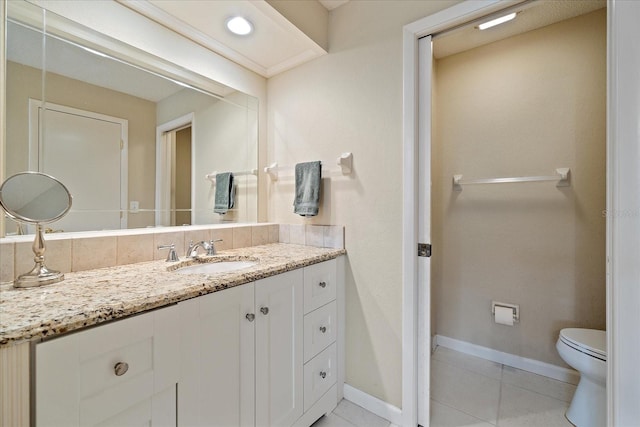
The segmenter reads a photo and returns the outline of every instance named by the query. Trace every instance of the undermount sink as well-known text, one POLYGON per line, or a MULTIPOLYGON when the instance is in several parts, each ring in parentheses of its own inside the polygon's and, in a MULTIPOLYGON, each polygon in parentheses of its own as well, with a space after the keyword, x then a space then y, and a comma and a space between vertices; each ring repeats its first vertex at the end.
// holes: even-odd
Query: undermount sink
POLYGON ((258 263, 254 261, 230 261, 212 262, 192 265, 180 268, 174 271, 181 274, 210 274, 234 271, 252 267, 258 263))

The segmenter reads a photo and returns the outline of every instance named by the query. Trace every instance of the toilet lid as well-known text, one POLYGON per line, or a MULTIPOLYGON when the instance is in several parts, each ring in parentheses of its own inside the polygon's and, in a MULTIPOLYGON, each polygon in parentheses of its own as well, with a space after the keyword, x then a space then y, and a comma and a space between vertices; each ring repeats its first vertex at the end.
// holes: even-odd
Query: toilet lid
POLYGON ((603 360, 606 360, 606 332, 601 330, 574 328, 568 328, 560 330, 560 338, 567 344, 585 353, 603 360))

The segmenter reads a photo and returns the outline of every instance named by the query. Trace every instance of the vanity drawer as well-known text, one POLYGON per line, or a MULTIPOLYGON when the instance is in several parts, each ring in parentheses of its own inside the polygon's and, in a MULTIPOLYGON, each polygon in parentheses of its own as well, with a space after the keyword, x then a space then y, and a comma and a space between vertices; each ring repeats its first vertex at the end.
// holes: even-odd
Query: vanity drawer
MULTIPOLYGON (((91 396, 100 391, 113 387, 118 387, 138 377, 146 375, 153 379, 153 328, 148 336, 142 336, 139 341, 114 343, 113 347, 107 351, 90 358, 83 357, 84 349, 89 349, 81 338, 79 343, 80 355, 79 366, 80 370, 79 375, 80 397, 91 396)), ((151 387, 146 396, 153 395, 153 387, 151 387)), ((112 341, 105 337, 105 341, 112 341)))
POLYGON ((332 260, 309 266, 304 268, 304 313, 306 314, 328 303, 336 298, 336 275, 337 261, 334 259, 332 260))
POLYGON ((336 320, 336 302, 334 301, 308 314, 304 318, 304 360, 305 363, 336 340, 337 331, 336 320))
POLYGON ((327 392, 336 381, 337 376, 336 365, 337 361, 336 344, 334 343, 314 358, 304 365, 304 412, 313 406, 313 404, 327 392))

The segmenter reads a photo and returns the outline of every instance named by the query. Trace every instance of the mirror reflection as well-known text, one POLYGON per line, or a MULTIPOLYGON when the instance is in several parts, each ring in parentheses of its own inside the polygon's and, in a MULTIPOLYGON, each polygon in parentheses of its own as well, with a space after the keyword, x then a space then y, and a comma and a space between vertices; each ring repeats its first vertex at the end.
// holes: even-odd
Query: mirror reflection
MULTIPOLYGON (((215 182, 205 176, 217 172, 253 171, 257 166, 257 99, 212 82, 205 90, 159 74, 157 57, 151 72, 100 52, 93 44, 87 47, 60 37, 60 27, 78 25, 46 12, 46 19, 36 17, 45 12, 30 4, 22 4, 20 13, 11 13, 16 4, 9 4, 7 31, 7 64, 6 83, 7 125, 5 163, 7 177, 25 170, 38 171, 55 176, 65 183, 74 197, 74 206, 66 217, 56 225, 56 231, 104 230, 174 225, 205 224, 224 222, 255 222, 257 218, 257 177, 250 173, 235 178, 235 207, 223 215, 214 213, 215 182), (25 21, 25 7, 35 19, 25 21), (33 22, 47 22, 46 28, 33 22)), ((8 236, 19 229, 9 221, 6 228, 8 236)), ((173 64, 165 64, 169 77, 177 67, 173 64)), ((118 43, 109 39, 110 47, 118 43)))

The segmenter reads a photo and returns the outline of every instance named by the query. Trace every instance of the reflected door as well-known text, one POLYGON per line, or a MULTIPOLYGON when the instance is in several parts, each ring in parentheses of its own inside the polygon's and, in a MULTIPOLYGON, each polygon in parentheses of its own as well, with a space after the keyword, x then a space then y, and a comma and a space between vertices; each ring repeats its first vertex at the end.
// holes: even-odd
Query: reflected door
POLYGON ((191 209, 192 193, 191 189, 192 173, 192 137, 191 126, 182 127, 162 133, 159 154, 162 159, 160 168, 157 177, 158 194, 160 194, 156 207, 157 211, 156 215, 157 221, 156 225, 168 226, 185 225, 191 225, 192 214, 191 209))
POLYGON ((31 118, 32 130, 31 168, 54 176, 68 187, 73 197, 72 209, 67 216, 51 226, 56 230, 71 231, 101 230, 127 228, 126 204, 127 200, 127 180, 126 147, 127 121, 80 110, 50 104, 46 104, 46 109, 42 109, 39 102, 34 102, 31 118))

